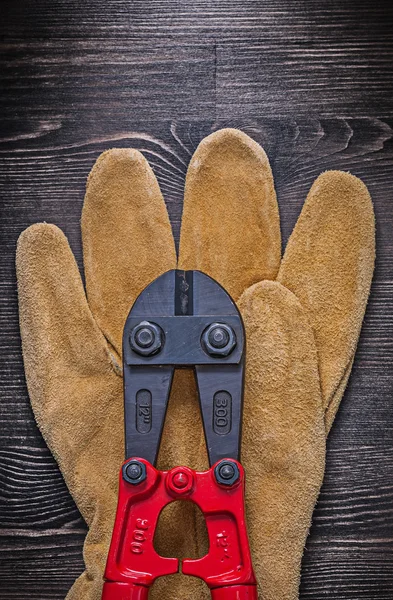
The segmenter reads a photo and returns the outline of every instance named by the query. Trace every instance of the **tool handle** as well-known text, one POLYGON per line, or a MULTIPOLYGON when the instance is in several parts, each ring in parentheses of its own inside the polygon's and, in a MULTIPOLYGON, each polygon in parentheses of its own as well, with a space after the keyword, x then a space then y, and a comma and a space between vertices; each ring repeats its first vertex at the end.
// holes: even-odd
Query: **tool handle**
POLYGON ((105 582, 102 600, 147 600, 149 588, 158 577, 173 574, 179 571, 179 559, 160 556, 154 549, 154 536, 159 516, 166 505, 177 500, 185 500, 196 503, 204 515, 209 538, 209 552, 199 559, 183 559, 182 564, 182 574, 201 578, 211 590, 212 600, 257 600, 256 583, 252 565, 244 512, 244 469, 236 459, 222 459, 205 472, 197 472, 187 467, 176 467, 168 471, 159 471, 145 459, 129 458, 122 466, 119 483, 119 497, 114 529, 105 572, 105 582))
POLYGON ((149 588, 141 585, 125 583, 113 582, 105 582, 103 587, 102 600, 148 600, 149 588))
POLYGON ((236 586, 227 586, 214 589, 211 590, 211 600, 258 600, 257 585, 238 585, 236 586))

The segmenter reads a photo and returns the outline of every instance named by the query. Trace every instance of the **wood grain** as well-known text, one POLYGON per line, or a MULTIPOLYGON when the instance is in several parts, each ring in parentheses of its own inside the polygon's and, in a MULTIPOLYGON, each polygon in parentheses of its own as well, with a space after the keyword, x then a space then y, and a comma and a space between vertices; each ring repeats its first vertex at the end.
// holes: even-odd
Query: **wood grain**
POLYGON ((320 172, 328 168, 342 168, 362 177, 369 187, 374 200, 378 226, 378 259, 374 283, 351 380, 329 440, 327 470, 304 560, 302 598, 317 598, 328 591, 331 598, 388 598, 393 589, 393 580, 390 574, 393 564, 393 405, 391 401, 393 356, 392 347, 393 321, 391 241, 392 207, 387 194, 393 161, 392 123, 375 119, 302 119, 262 119, 251 121, 171 122, 142 124, 120 134, 109 125, 94 135, 82 134, 72 121, 57 129, 43 131, 39 127, 28 136, 16 136, 0 143, 0 177, 4 183, 2 233, 4 260, 0 273, 4 288, 1 298, 4 363, 1 368, 2 394, 0 426, 3 433, 0 450, 2 562, 0 598, 24 598, 27 572, 40 599, 61 598, 82 566, 81 549, 85 527, 52 458, 35 426, 26 394, 20 350, 13 259, 16 238, 23 228, 38 220, 54 221, 65 230, 81 266, 79 222, 86 176, 99 152, 111 146, 131 146, 141 149, 152 164, 161 185, 178 239, 183 187, 187 164, 200 138, 223 125, 239 126, 266 148, 272 164, 280 206, 284 241, 288 238, 311 183, 320 172), (11 593, 11 579, 23 561, 19 589, 11 593), (57 583, 40 577, 44 568, 50 568, 57 583))
POLYGON ((82 548, 86 527, 35 424, 26 390, 20 346, 14 264, 15 243, 20 232, 33 222, 44 220, 58 224, 67 234, 81 270, 80 216, 87 174, 100 152, 110 147, 132 146, 141 150, 156 171, 167 204, 176 240, 179 236, 184 182, 188 161, 201 138, 224 125, 241 128, 264 146, 271 161, 279 200, 284 245, 291 232, 311 184, 321 171, 337 168, 349 171, 365 180, 373 198, 377 219, 377 263, 371 296, 349 385, 328 442, 327 469, 303 563, 302 600, 384 600, 393 597, 393 248, 393 206, 391 190, 393 182, 392 13, 391 3, 358 1, 232 1, 194 0, 111 1, 4 0, 0 7, 2 28, 1 77, 0 183, 1 187, 0 260, 0 600, 61 600, 83 567, 82 548))
POLYGON ((121 119, 123 123, 134 118, 178 118, 193 119, 289 115, 360 116, 392 117, 393 68, 391 34, 393 11, 391 2, 346 1, 331 0, 327 5, 315 0, 291 1, 226 0, 222 2, 177 0, 148 2, 120 0, 87 2, 56 0, 30 3, 25 0, 4 0, 1 5, 3 16, 3 98, 0 104, 2 109, 13 108, 16 97, 19 114, 31 118, 37 114, 55 117, 55 107, 64 118, 81 111, 95 122, 103 117, 98 111, 107 110, 106 119, 121 119))

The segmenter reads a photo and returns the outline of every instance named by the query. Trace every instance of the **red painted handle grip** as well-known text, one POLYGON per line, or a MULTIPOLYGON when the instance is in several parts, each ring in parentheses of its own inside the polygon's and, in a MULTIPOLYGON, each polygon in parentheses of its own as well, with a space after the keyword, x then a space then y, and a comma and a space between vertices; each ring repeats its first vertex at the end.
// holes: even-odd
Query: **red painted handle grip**
MULTIPOLYGON (((149 588, 137 585, 111 582, 105 582, 103 588, 102 600, 148 600, 149 588)), ((211 600, 258 600, 257 588, 254 584, 250 586, 244 585, 238 586, 228 586, 211 590, 211 600)))
POLYGON ((228 586, 211 590, 211 600, 258 600, 257 585, 240 585, 238 586, 228 586))
POLYGON ((103 587, 102 600, 148 600, 149 588, 143 586, 125 583, 111 582, 105 582, 103 587))
POLYGON ((167 472, 158 471, 148 461, 141 459, 131 459, 125 462, 120 473, 118 505, 114 529, 105 572, 105 582, 102 600, 147 600, 149 588, 158 577, 179 572, 179 561, 175 558, 165 558, 156 553, 153 543, 155 530, 160 513, 167 504, 177 500, 189 500, 198 505, 204 515, 209 538, 209 553, 199 559, 193 560, 189 559, 183 560, 182 567, 183 574, 201 578, 210 587, 212 600, 257 600, 256 582, 252 566, 244 513, 244 471, 239 462, 230 459, 237 470, 237 476, 229 482, 218 483, 215 473, 216 464, 206 472, 196 472, 186 467, 177 467, 167 472), (139 461, 143 468, 144 476, 135 484, 124 480, 123 471, 130 461, 139 461))

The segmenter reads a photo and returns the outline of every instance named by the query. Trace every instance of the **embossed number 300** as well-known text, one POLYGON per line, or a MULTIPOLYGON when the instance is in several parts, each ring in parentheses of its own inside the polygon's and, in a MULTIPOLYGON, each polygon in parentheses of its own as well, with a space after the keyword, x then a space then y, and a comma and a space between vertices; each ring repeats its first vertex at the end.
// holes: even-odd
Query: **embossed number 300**
POLYGON ((216 425, 219 427, 228 427, 228 419, 227 398, 223 397, 216 397, 215 402, 214 410, 216 425))

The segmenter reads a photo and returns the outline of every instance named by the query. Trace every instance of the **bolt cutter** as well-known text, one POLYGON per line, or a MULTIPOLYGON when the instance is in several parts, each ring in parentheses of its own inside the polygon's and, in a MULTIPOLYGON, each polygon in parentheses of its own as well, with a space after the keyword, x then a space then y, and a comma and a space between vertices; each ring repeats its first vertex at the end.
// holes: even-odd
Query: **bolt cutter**
POLYGON ((199 271, 172 270, 163 274, 142 291, 132 307, 125 324, 123 338, 123 357, 126 459, 120 470, 117 513, 105 573, 102 600, 147 600, 150 587, 158 577, 179 572, 180 560, 159 556, 152 545, 159 514, 167 504, 177 500, 188 500, 195 503, 204 514, 209 540, 209 552, 197 560, 185 559, 181 565, 183 574, 201 578, 210 587, 212 600, 257 600, 257 590, 246 529, 244 506, 244 470, 239 461, 244 378, 245 336, 241 316, 230 296, 216 281, 199 271), (197 472, 186 466, 178 466, 168 471, 160 471, 155 468, 175 367, 193 367, 195 371, 210 467, 207 471, 197 472))

